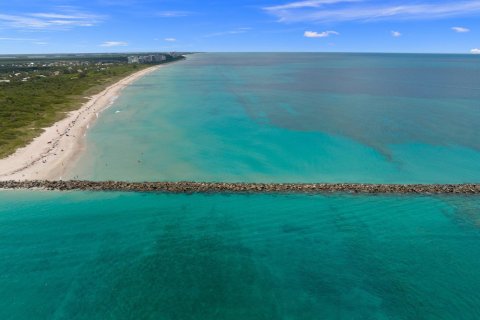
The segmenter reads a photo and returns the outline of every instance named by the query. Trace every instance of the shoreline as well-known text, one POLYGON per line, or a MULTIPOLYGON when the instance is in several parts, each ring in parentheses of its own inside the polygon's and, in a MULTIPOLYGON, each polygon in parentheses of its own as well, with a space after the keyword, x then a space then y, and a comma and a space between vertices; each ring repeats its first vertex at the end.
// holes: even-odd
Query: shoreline
POLYGON ((101 112, 110 107, 122 90, 129 85, 144 76, 162 67, 164 65, 156 65, 136 72, 112 84, 99 93, 92 96, 79 109, 69 112, 65 118, 44 129, 43 133, 27 145, 16 150, 13 154, 0 160, 0 181, 17 180, 61 180, 65 174, 78 157, 84 148, 85 136, 90 126, 98 117, 101 112))

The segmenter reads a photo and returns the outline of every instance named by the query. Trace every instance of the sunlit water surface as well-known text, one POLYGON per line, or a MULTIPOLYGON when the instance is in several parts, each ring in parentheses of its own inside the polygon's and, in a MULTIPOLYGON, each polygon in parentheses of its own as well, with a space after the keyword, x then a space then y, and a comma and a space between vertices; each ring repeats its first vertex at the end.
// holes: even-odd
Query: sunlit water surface
MULTIPOLYGON (((0 192, 0 319, 384 319, 480 319, 480 197, 241 195, 159 195, 155 194, 23 192, 0 192)), ((128 87, 88 132, 86 149, 69 176, 89 179, 150 180, 384 182, 480 182, 479 87, 480 64, 478 57, 450 55, 294 54, 198 54, 159 70, 128 87)))
POLYGON ((480 319, 480 197, 409 197, 333 195, 329 196, 209 195, 174 195, 106 193, 0 192, 0 319, 276 319, 480 319))
POLYGON ((321 182, 438 183, 480 182, 480 138, 478 127, 480 120, 480 59, 472 55, 352 54, 291 54, 191 54, 187 60, 166 66, 129 87, 88 133, 86 150, 69 176, 89 179, 234 181, 321 182))

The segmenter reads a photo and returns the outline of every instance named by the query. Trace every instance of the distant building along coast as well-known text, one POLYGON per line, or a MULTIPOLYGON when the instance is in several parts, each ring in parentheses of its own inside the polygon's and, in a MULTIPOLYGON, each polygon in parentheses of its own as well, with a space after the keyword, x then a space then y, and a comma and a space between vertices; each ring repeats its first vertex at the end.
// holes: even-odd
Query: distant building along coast
POLYGON ((163 62, 168 60, 169 56, 168 56, 164 54, 159 54, 155 55, 151 55, 135 56, 129 56, 128 58, 128 62, 129 64, 140 63, 140 64, 145 63, 154 63, 163 62))

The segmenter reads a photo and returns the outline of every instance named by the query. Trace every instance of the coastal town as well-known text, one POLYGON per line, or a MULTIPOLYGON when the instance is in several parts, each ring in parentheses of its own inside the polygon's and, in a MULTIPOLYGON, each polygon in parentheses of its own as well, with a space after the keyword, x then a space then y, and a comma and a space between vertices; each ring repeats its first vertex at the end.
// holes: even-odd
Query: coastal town
POLYGON ((63 74, 72 75, 72 79, 82 77, 91 72, 99 72, 108 73, 113 67, 124 64, 159 64, 177 60, 183 57, 180 53, 155 53, 132 55, 73 55, 60 55, 52 56, 48 55, 42 56, 20 56, 16 57, 12 56, 0 56, 0 84, 5 84, 19 82, 25 82, 52 77, 57 77, 63 74))
POLYGON ((172 52, 173 53, 165 54, 160 54, 140 55, 136 55, 128 56, 128 63, 131 64, 143 64, 162 63, 174 60, 178 58, 179 54, 172 52))

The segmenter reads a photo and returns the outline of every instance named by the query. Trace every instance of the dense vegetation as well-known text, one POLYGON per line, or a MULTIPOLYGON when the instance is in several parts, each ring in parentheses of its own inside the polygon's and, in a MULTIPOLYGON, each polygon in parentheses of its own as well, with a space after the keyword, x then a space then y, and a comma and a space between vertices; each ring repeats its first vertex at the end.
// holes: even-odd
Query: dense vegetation
POLYGON ((142 64, 128 64, 122 61, 97 62, 88 56, 89 61, 59 63, 53 67, 43 62, 36 67, 32 67, 27 64, 22 66, 17 60, 15 64, 9 63, 0 65, 0 78, 5 82, 0 82, 0 159, 12 153, 19 147, 28 144, 32 139, 41 134, 44 128, 65 117, 66 113, 79 107, 90 96, 101 91, 110 84, 136 71, 149 66, 142 64))

